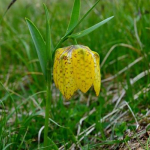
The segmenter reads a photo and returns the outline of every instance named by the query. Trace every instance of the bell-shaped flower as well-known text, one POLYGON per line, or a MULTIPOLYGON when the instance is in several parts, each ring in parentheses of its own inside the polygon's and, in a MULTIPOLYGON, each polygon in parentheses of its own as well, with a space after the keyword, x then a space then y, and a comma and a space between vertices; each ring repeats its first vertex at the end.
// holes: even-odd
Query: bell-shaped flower
POLYGON ((98 53, 91 51, 88 47, 81 45, 73 45, 64 48, 60 48, 56 50, 54 64, 53 73, 54 81, 56 86, 67 100, 71 98, 75 91, 79 89, 84 93, 86 93, 93 84, 97 97, 99 95, 101 82, 100 67, 99 63, 100 59, 98 53))

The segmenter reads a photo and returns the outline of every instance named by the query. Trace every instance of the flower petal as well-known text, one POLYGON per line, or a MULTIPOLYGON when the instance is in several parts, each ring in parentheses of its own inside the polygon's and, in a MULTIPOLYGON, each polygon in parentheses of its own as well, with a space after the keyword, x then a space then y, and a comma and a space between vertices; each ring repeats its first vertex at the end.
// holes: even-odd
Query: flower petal
POLYGON ((67 56, 67 60, 64 61, 65 74, 64 85, 64 96, 67 100, 71 98, 75 91, 78 89, 76 84, 73 72, 73 67, 72 63, 71 52, 69 52, 67 56))
POLYGON ((73 68, 75 79, 77 86, 82 92, 86 93, 92 85, 93 83, 94 77, 92 72, 95 70, 93 70, 94 68, 94 63, 93 58, 89 51, 87 49, 83 48, 80 48, 73 50, 72 54, 73 68))
POLYGON ((53 72, 53 76, 56 87, 58 88, 58 80, 57 82, 58 70, 59 70, 58 67, 59 61, 61 54, 67 49, 64 48, 60 48, 56 50, 54 63, 53 72))
POLYGON ((71 58, 70 52, 69 54, 68 50, 64 52, 60 58, 60 60, 58 66, 58 86, 61 92, 66 99, 67 100, 71 98, 71 97, 77 89, 77 88, 74 77, 73 72, 73 68, 71 58))
POLYGON ((65 91, 64 84, 65 86, 65 65, 64 65, 66 61, 65 60, 64 58, 67 57, 67 52, 64 52, 61 56, 58 64, 57 71, 57 77, 58 87, 62 94, 64 95, 65 91))
POLYGON ((96 52, 92 52, 94 53, 93 58, 94 56, 94 69, 95 67, 94 74, 95 72, 94 77, 94 84, 93 82, 95 93, 96 91, 96 96, 98 96, 100 91, 101 83, 100 67, 99 63, 100 59, 98 54, 96 52))

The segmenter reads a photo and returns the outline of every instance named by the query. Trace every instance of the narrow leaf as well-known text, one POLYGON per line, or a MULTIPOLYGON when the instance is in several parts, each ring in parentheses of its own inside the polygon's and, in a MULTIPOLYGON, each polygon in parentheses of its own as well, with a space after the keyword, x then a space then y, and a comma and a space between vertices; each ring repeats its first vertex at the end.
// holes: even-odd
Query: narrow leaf
MULTIPOLYGON (((88 11, 76 24, 71 30, 68 30, 69 29, 68 27, 67 31, 64 37, 62 37, 54 49, 53 56, 55 52, 55 51, 61 44, 63 42, 68 39, 68 35, 71 34, 72 31, 85 19, 83 18, 87 18, 85 17, 94 9, 92 8, 96 8, 95 7, 98 3, 100 0, 98 0, 88 11)), ((80 12, 80 9, 79 10, 80 12)), ((72 12, 72 14, 73 14, 73 13, 72 12)), ((70 22, 71 22, 71 21, 70 20, 70 22)), ((69 24, 69 26, 70 26, 70 25, 69 24)))
POLYGON ((46 77, 46 66, 47 62, 46 49, 46 45, 42 36, 36 26, 28 19, 26 19, 26 20, 30 33, 35 46, 36 50, 38 56, 42 71, 45 77, 46 77))
POLYGON ((83 21, 86 17, 96 6, 98 4, 100 0, 98 0, 87 12, 80 20, 77 24, 76 27, 83 21))
POLYGON ((77 33, 73 34, 67 37, 72 38, 76 38, 76 39, 84 36, 90 33, 98 28, 109 21, 109 20, 113 18, 113 17, 114 16, 110 17, 100 22, 89 28, 77 33))
POLYGON ((79 19, 80 13, 80 0, 75 0, 74 3, 74 4, 71 16, 69 25, 67 30, 66 33, 67 34, 71 32, 77 24, 79 19))

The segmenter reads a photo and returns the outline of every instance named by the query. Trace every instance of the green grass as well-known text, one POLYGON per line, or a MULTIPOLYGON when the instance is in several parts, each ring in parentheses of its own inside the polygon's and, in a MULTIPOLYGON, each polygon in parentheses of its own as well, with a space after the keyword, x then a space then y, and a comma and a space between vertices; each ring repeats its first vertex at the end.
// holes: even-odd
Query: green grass
MULTIPOLYGON (((116 149, 121 146, 132 148, 132 144, 128 144, 128 141, 135 141, 139 143, 140 147, 148 149, 149 145, 149 136, 145 133, 141 134, 145 137, 145 144, 140 137, 136 138, 136 134, 142 130, 146 130, 147 126, 150 122, 149 116, 150 104, 150 77, 149 72, 140 79, 138 75, 144 71, 150 69, 149 65, 150 33, 149 26, 150 14, 149 9, 150 1, 135 0, 131 1, 126 0, 122 1, 116 0, 102 0, 80 26, 74 32, 80 31, 110 16, 115 16, 112 20, 87 36, 77 40, 79 44, 87 45, 93 50, 97 51, 100 55, 102 64, 110 49, 113 49, 101 68, 102 80, 102 86, 100 96, 97 98, 92 87, 85 95, 79 91, 75 93, 74 97, 68 102, 64 102, 62 96, 53 84, 52 95, 53 97, 51 109, 51 120, 49 123, 49 149, 56 149, 62 146, 68 150, 75 143, 76 149, 79 147, 84 150, 91 149, 116 149), (119 75, 117 75, 119 71, 126 67, 140 57, 144 57, 119 75), (117 105, 116 105, 120 97, 122 92, 126 92, 117 105), (139 129, 136 131, 136 119, 139 124, 139 129), (112 79, 106 81, 110 76, 116 76, 112 79), (131 79, 137 80, 133 85, 131 79), (126 101, 129 107, 123 102, 126 101)), ((42 149, 44 132, 40 134, 40 144, 38 141, 38 135, 39 131, 44 124, 44 115, 46 96, 46 88, 44 84, 44 80, 36 54, 35 48, 32 41, 27 25, 25 21, 25 17, 30 18, 36 25, 45 37, 45 15, 42 3, 45 2, 50 12, 52 33, 54 45, 59 41, 60 37, 64 34, 68 24, 73 2, 69 2, 65 0, 61 1, 45 1, 36 0, 28 1, 17 1, 8 12, 0 25, 0 149, 16 149, 25 150, 42 149)), ((81 16, 87 11, 91 4, 94 4, 95 0, 83 0, 81 4, 81 16)), ((10 1, 6 0, 4 2, 0 1, 0 17, 2 16, 10 1)), ((62 47, 74 44, 74 41, 69 40, 62 44, 62 47)))

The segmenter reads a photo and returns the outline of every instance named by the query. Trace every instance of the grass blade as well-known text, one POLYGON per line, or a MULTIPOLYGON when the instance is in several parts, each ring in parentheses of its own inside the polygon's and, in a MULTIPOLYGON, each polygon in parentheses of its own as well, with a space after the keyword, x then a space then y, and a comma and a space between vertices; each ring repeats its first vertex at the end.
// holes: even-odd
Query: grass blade
POLYGON ((54 141, 49 138, 48 139, 48 144, 50 145, 49 149, 50 148, 54 150, 58 150, 58 148, 56 144, 55 145, 54 141))
POLYGON ((16 2, 16 0, 12 0, 10 4, 8 5, 7 10, 11 8, 10 7, 16 2))
POLYGON ((2 150, 6 150, 12 145, 16 143, 9 143, 9 144, 5 146, 2 150))
POLYGON ((35 46, 36 50, 40 63, 42 71, 45 77, 46 77, 46 68, 47 60, 46 49, 46 45, 42 36, 36 26, 28 19, 26 19, 26 20, 30 33, 35 46))
POLYGON ((44 7, 46 16, 46 46, 47 60, 51 59, 52 55, 51 54, 51 33, 49 20, 50 16, 49 18, 49 13, 47 8, 45 4, 44 3, 44 7))
POLYGON ((73 31, 78 22, 80 14, 80 0, 75 0, 74 3, 74 4, 71 16, 69 25, 67 30, 66 33, 67 34, 73 31))
POLYGON ((109 20, 113 18, 113 17, 114 16, 110 17, 100 22, 89 28, 77 33, 73 34, 67 37, 72 38, 76 38, 76 39, 84 36, 90 33, 98 28, 109 21, 109 20))
POLYGON ((0 23, 1 23, 3 19, 7 12, 16 1, 17 0, 12 0, 8 6, 5 12, 0 19, 0 23))

